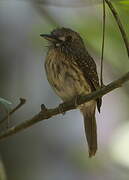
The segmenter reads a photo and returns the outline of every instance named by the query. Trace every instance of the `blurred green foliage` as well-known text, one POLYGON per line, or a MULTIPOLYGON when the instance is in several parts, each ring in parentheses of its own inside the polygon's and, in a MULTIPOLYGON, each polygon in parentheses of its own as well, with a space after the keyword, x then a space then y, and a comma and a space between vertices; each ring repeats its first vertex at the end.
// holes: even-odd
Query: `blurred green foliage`
POLYGON ((119 3, 127 5, 129 5, 129 0, 121 0, 119 3))

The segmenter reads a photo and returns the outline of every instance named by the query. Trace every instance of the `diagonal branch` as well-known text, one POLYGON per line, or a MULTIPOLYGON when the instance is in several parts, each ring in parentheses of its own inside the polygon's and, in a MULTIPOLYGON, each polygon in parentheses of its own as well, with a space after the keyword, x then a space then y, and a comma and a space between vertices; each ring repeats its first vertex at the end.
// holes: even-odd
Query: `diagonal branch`
MULTIPOLYGON (((7 131, 0 135, 0 140, 2 140, 19 132, 43 120, 44 120, 48 119, 54 116, 62 113, 76 108, 75 104, 75 100, 73 99, 72 101, 65 103, 60 104, 58 107, 51 109, 46 109, 44 105, 42 105, 42 110, 37 114, 30 119, 25 121, 22 123, 13 127, 8 129, 7 131), (62 108, 62 112, 60 112, 60 105, 62 108)), ((112 91, 113 90, 122 86, 122 84, 129 80, 129 72, 127 73, 117 80, 102 88, 101 89, 94 92, 86 96, 80 96, 80 98, 78 98, 78 105, 83 104, 85 102, 87 102, 93 99, 95 99, 104 95, 112 91)))

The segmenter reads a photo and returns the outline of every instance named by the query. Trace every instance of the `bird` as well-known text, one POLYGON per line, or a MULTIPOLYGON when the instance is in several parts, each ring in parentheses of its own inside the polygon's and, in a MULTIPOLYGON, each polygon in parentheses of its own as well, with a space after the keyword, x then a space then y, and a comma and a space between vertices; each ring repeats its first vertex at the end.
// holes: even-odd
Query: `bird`
POLYGON ((96 109, 97 106, 99 113, 102 102, 102 98, 98 98, 94 100, 91 100, 81 105, 77 105, 77 99, 82 95, 86 95, 101 88, 100 85, 97 70, 96 64, 95 62, 87 50, 84 43, 82 38, 79 33, 69 28, 61 27, 53 30, 48 34, 41 34, 39 35, 49 42, 48 47, 48 51, 46 56, 44 66, 45 64, 45 69, 48 81, 55 92, 61 99, 65 102, 75 99, 75 103, 77 108, 79 109, 83 116, 84 122, 84 126, 88 147, 89 157, 95 156, 97 149, 97 128, 95 115, 96 109))

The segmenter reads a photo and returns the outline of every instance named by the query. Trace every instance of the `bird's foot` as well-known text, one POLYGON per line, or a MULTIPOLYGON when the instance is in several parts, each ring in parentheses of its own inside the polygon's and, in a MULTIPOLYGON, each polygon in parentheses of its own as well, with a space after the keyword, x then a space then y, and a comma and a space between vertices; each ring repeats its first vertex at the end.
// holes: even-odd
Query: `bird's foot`
POLYGON ((64 104, 63 102, 62 105, 61 103, 58 107, 59 109, 59 113, 63 114, 64 115, 65 114, 64 109, 63 103, 64 104))
POLYGON ((41 104, 41 111, 47 111, 47 109, 45 105, 43 104, 41 104))
POLYGON ((80 96, 78 95, 74 97, 74 103, 75 107, 79 107, 78 106, 79 102, 78 104, 80 96))

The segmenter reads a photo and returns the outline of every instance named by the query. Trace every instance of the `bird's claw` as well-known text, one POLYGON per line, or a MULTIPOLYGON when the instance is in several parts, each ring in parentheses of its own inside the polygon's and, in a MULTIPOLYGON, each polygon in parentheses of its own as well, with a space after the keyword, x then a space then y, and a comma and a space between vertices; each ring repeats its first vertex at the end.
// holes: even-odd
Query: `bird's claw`
POLYGON ((41 104, 41 110, 46 110, 47 109, 45 105, 43 104, 41 104))
POLYGON ((78 94, 76 97, 75 95, 74 102, 75 107, 78 107, 78 103, 80 96, 78 94))
POLYGON ((59 108, 59 113, 63 114, 64 115, 65 114, 63 104, 60 104, 58 108, 59 108))

